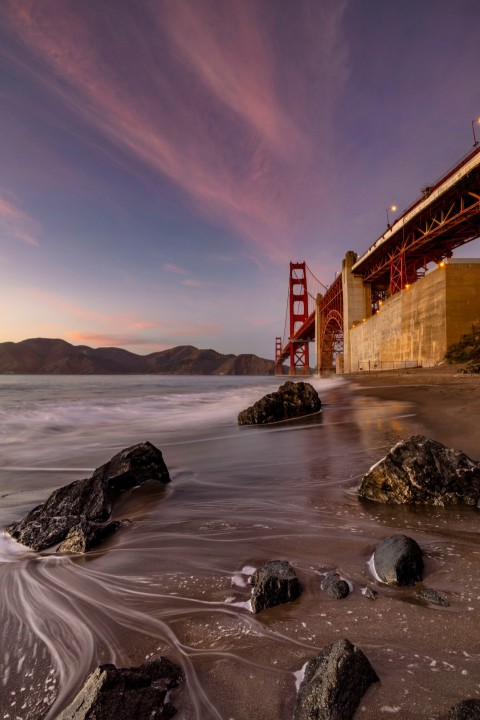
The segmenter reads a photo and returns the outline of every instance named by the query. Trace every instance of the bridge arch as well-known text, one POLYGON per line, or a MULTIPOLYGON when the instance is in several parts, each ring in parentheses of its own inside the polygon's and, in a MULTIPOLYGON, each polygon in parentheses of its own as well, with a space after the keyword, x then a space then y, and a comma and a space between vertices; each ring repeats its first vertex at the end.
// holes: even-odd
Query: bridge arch
POLYGON ((321 373, 329 373, 334 372, 335 357, 339 354, 343 354, 343 313, 336 309, 328 309, 325 313, 320 312, 320 333, 319 352, 317 360, 317 371, 321 373))

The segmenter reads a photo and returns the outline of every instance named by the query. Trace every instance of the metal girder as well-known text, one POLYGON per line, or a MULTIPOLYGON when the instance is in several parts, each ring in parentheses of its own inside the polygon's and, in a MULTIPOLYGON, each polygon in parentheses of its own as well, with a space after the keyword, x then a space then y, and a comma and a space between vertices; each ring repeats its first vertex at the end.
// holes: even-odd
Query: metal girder
POLYGON ((343 352, 343 312, 332 308, 321 314, 320 323, 320 354, 318 360, 318 369, 320 373, 327 373, 333 370, 335 354, 343 352))
POLYGON ((362 274, 364 281, 372 283, 386 282, 388 277, 391 292, 404 288, 405 284, 415 280, 417 270, 430 262, 437 262, 446 257, 450 257, 453 250, 480 235, 480 196, 471 190, 464 190, 463 193, 448 199, 448 203, 436 208, 436 212, 428 215, 420 215, 416 221, 405 225, 394 246, 373 264, 362 274))
POLYGON ((320 300, 318 305, 318 309, 320 317, 319 328, 319 346, 318 369, 320 373, 327 373, 332 371, 335 354, 343 351, 343 292, 341 275, 339 275, 328 289, 325 294, 320 300))

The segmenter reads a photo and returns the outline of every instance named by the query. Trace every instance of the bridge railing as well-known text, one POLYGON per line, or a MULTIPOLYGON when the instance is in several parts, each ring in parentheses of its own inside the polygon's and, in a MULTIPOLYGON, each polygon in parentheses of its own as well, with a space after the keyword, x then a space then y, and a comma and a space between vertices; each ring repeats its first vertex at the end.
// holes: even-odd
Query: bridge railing
POLYGON ((365 373, 382 371, 393 370, 398 370, 422 367, 418 360, 410 359, 412 360, 386 361, 375 361, 373 360, 359 361, 356 370, 359 373, 365 373))

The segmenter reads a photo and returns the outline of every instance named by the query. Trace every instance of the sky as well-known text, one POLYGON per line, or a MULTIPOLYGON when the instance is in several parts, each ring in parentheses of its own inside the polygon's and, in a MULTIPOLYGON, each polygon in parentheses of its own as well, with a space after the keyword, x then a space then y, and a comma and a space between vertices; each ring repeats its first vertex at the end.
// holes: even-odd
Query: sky
MULTIPOLYGON (((480 2, 473 0, 166 0, 1 0, 0 11, 0 342, 37 337, 62 338, 76 345, 117 346, 142 354, 186 344, 227 353, 252 353, 273 358, 276 335, 283 335, 290 261, 305 261, 316 276, 328 286, 348 249, 361 254, 386 230, 386 208, 396 204, 399 213, 419 196, 421 187, 440 177, 473 147, 472 121, 480 116, 480 2)), ((476 240, 454 254, 480 257, 480 244, 476 240)))

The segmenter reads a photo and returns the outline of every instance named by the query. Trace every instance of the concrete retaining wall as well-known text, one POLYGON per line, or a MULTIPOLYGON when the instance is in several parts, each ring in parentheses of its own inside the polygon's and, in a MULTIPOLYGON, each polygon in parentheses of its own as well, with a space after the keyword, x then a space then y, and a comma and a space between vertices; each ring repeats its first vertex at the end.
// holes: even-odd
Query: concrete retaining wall
POLYGON ((349 330, 350 350, 350 372, 397 367, 419 365, 426 367, 432 366, 442 361, 448 346, 460 339, 461 335, 472 331, 472 326, 480 327, 480 261, 453 261, 432 271, 406 289, 387 300, 376 315, 357 325, 349 330))

